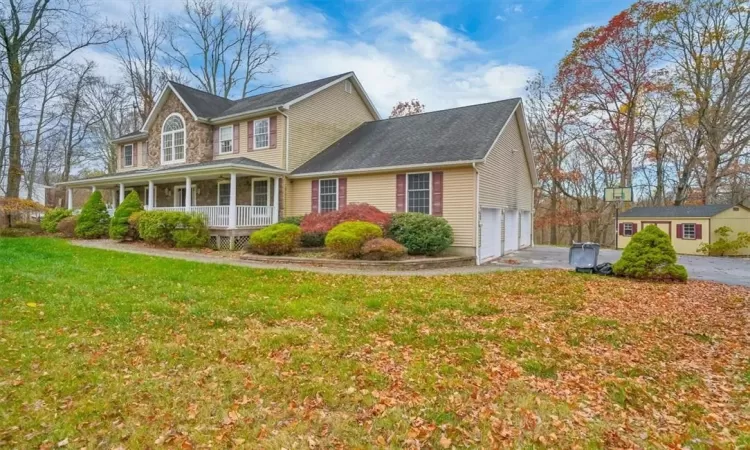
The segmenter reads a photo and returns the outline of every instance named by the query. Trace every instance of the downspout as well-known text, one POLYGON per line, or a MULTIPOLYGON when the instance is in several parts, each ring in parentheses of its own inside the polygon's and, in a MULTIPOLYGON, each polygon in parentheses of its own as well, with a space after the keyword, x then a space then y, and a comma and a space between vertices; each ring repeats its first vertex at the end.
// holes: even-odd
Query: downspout
POLYGON ((481 238, 480 229, 481 215, 479 207, 479 182, 480 174, 476 165, 476 162, 472 162, 472 166, 474 169, 476 175, 475 178, 475 255, 476 265, 481 265, 480 256, 480 248, 481 238))
POLYGON ((285 158, 284 169, 288 171, 289 169, 289 129, 290 125, 289 116, 282 111, 282 106, 278 106, 277 110, 281 115, 285 117, 285 158))

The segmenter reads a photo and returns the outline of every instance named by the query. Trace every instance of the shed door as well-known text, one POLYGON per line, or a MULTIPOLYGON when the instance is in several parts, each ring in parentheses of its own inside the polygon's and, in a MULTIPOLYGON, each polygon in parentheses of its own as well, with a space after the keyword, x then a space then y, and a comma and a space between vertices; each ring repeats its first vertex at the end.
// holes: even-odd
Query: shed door
POLYGON ((505 240, 504 250, 504 254, 515 251, 519 249, 519 212, 516 210, 507 210, 505 213, 505 232, 504 236, 505 240))
POLYGON ((481 233, 480 256, 480 261, 486 261, 501 256, 501 243, 502 231, 501 210, 492 208, 482 208, 481 213, 481 233))

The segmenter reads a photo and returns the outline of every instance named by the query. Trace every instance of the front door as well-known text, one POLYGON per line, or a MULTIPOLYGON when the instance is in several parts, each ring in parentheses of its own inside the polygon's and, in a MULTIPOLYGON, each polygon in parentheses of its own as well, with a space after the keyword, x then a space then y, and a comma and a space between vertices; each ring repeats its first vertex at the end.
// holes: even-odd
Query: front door
MULTIPOLYGON (((176 207, 186 207, 186 190, 184 186, 175 188, 174 205, 176 207)), ((191 202, 191 206, 196 206, 196 187, 194 184, 191 188, 191 196, 192 200, 191 202)))

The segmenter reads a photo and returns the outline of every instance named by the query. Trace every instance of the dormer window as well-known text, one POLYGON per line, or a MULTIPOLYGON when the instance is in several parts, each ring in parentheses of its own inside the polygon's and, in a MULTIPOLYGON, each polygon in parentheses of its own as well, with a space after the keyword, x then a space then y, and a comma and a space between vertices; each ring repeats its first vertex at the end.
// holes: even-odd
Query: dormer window
POLYGON ((165 121, 162 128, 162 139, 161 160, 162 164, 168 164, 185 162, 185 123, 181 115, 176 113, 169 116, 165 121))

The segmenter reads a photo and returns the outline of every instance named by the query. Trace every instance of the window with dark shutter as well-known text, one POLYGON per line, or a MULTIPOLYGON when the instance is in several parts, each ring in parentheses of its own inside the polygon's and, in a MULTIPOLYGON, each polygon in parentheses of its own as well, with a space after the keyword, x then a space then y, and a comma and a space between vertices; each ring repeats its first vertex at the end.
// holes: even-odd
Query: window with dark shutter
POLYGON ((407 207, 406 212, 415 212, 427 214, 431 214, 431 173, 423 173, 407 174, 406 203, 407 207))

